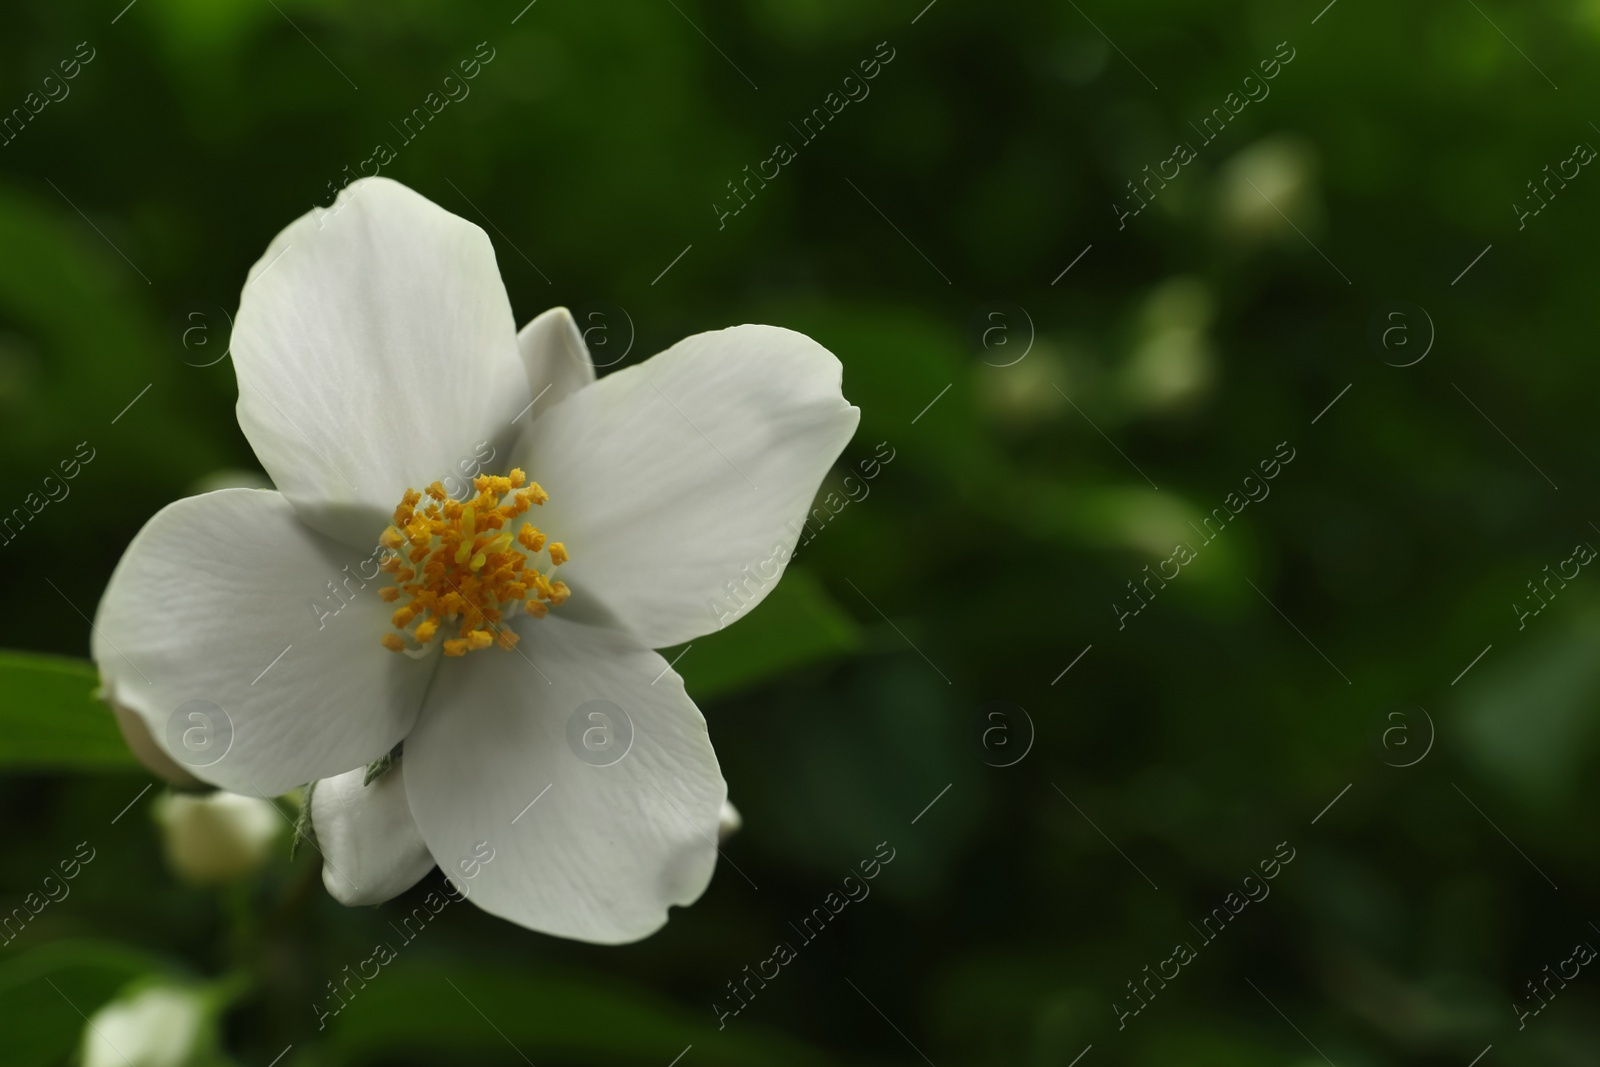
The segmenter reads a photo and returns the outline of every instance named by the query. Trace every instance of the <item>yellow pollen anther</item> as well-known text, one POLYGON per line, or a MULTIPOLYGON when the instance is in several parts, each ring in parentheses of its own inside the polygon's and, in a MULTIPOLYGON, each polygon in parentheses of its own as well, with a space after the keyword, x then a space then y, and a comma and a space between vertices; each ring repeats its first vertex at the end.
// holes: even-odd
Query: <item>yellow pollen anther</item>
MULTIPOLYGON (((503 624, 517 610, 539 619, 571 596, 570 589, 535 566, 533 557, 547 546, 546 534, 525 522, 513 533, 511 519, 550 498, 518 468, 507 476, 481 475, 472 480, 477 495, 468 500, 452 500, 439 481, 420 491, 408 488, 379 542, 393 553, 379 565, 394 581, 379 592, 383 601, 398 605, 390 620, 398 632, 381 636, 383 647, 399 652, 430 645, 447 622, 455 632, 442 642, 446 656, 459 656, 494 645, 511 650, 519 636, 503 624)), ((570 559, 563 542, 548 544, 553 567, 570 559)))

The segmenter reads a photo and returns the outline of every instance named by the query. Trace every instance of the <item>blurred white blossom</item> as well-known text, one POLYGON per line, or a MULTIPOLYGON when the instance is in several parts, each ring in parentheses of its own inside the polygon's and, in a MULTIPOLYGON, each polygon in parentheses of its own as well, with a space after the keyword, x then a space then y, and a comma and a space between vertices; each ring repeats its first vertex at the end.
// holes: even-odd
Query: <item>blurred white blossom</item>
POLYGON ((218 791, 208 794, 169 793, 157 799, 152 812, 162 831, 165 855, 171 868, 182 880, 201 885, 227 884, 247 876, 263 866, 272 845, 287 826, 285 818, 270 800, 218 791))
POLYGON ((209 1022, 205 1001, 197 992, 179 987, 157 985, 113 1001, 97 1010, 85 1026, 82 1050, 82 1067, 182 1067, 193 1062, 203 1043, 202 1035, 209 1022))
POLYGON ((742 816, 732 803, 725 799, 722 804, 719 820, 718 833, 718 841, 725 841, 742 827, 742 816))
POLYGON ((222 468, 196 479, 190 488, 190 492, 195 495, 231 488, 274 489, 271 481, 263 472, 238 468, 222 468))
POLYGON ((1209 288, 1194 278, 1180 277, 1163 282, 1148 294, 1141 308, 1134 350, 1121 372, 1122 392, 1132 410, 1165 411, 1187 405, 1204 393, 1212 381, 1214 360, 1207 336, 1215 305, 1209 288))
POLYGON ((1024 360, 1005 367, 986 366, 978 368, 975 374, 981 410, 999 426, 1011 428, 1030 425, 1052 418, 1058 418, 1066 405, 1055 385, 1072 392, 1076 372, 1048 341, 1039 341, 1024 360))
POLYGON ((1238 152, 1219 170, 1217 190, 1222 225, 1228 236, 1249 241, 1273 238, 1299 242, 1295 227, 1308 234, 1320 228, 1322 214, 1315 190, 1316 160, 1314 149, 1302 139, 1291 136, 1275 136, 1260 140, 1238 152))

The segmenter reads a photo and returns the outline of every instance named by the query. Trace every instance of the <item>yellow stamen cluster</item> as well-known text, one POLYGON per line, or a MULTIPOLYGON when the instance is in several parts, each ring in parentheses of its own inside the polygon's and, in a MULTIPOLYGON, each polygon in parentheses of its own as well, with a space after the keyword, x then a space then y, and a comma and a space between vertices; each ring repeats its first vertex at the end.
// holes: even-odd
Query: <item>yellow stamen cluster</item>
POLYGON ((571 595, 565 582, 550 580, 549 574, 569 557, 561 541, 548 544, 551 570, 543 573, 530 560, 546 548, 546 535, 526 521, 512 533, 516 518, 549 498, 537 483, 527 483, 524 471, 514 468, 508 477, 482 475, 473 480, 477 495, 469 501, 451 500, 439 481, 424 490, 429 502, 423 507, 424 493, 408 488, 379 542, 391 551, 380 568, 392 575, 395 584, 379 591, 383 600, 394 604, 406 599, 390 619, 399 633, 387 633, 380 639, 385 648, 398 652, 416 651, 428 645, 446 624, 455 626, 456 635, 443 641, 444 654, 455 657, 496 644, 505 650, 514 647, 519 636, 500 623, 518 609, 540 618, 571 595))

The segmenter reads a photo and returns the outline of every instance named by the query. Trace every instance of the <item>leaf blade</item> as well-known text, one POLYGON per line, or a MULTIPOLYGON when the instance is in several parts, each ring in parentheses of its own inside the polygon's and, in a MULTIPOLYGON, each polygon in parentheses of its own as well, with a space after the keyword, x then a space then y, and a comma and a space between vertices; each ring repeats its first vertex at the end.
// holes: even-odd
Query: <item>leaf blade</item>
POLYGON ((139 765, 123 740, 111 711, 95 696, 99 683, 97 671, 89 661, 0 649, 0 769, 56 770, 133 769, 139 765))

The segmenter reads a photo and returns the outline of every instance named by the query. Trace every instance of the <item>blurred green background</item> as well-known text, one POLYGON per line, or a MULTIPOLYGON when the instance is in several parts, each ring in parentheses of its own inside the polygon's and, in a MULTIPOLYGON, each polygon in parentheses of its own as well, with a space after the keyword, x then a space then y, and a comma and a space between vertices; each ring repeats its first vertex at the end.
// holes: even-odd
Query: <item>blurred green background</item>
POLYGON ((1518 628, 1536 582, 1600 533, 1594 458, 1597 175, 1528 188, 1593 143, 1600 3, 1104 3, 794 0, 438 4, 256 0, 9 4, 0 18, 0 109, 19 107, 72 57, 93 56, 0 150, 0 506, 10 512, 85 441, 94 459, 0 551, 7 596, 0 645, 82 658, 95 603, 122 549, 157 508, 255 463, 235 424, 227 329, 247 269, 279 229, 332 194, 382 140, 399 149, 384 171, 490 232, 519 323, 557 303, 576 310, 601 365, 628 365, 693 332, 754 320, 806 331, 840 356, 862 427, 823 492, 885 444, 895 459, 802 550, 775 597, 729 631, 698 641, 677 667, 703 708, 744 825, 704 898, 643 944, 604 949, 535 935, 468 908, 451 909, 321 1033, 310 1005, 440 878, 379 909, 341 909, 317 885, 317 856, 279 842, 261 873, 223 891, 186 886, 163 862, 150 777, 125 754, 81 666, 0 662, 1 905, 11 910, 85 840, 96 859, 0 953, 0 1061, 71 1063, 88 1014, 133 982, 228 982, 219 1055, 252 1064, 434 1064, 939 1064, 1441 1065, 1600 1062, 1600 978, 1539 985, 1595 928, 1600 579, 1582 572, 1518 628), (884 840, 897 859, 722 1031, 711 1005, 884 840), (410 144, 392 129, 483 42, 495 58, 410 144), (1295 857, 1211 944, 1194 928, 1285 842, 1295 857), (894 56, 811 144, 792 129, 873 54, 894 56), (1284 443, 1294 457, 1209 545, 1195 530, 1284 443), (1182 543, 1197 556, 1120 629, 1116 607, 1182 543), (783 141, 798 154, 733 217, 728 186, 783 141), (1178 141, 1197 153, 1137 217, 1128 187, 1171 157, 1178 141), (1183 941, 1198 955, 1138 1013, 1132 990, 1183 941), (1216 107, 1231 119, 1209 142, 1195 129, 1216 107), (1269 83, 1247 78, 1292 51, 1269 83))

